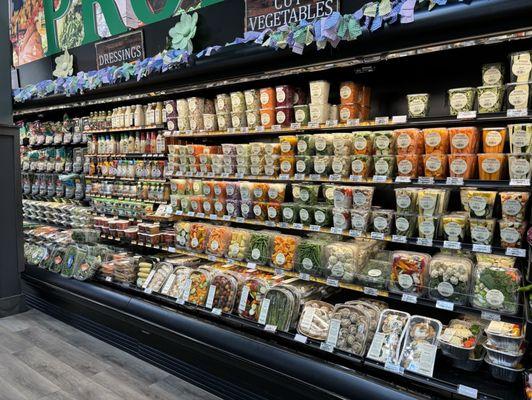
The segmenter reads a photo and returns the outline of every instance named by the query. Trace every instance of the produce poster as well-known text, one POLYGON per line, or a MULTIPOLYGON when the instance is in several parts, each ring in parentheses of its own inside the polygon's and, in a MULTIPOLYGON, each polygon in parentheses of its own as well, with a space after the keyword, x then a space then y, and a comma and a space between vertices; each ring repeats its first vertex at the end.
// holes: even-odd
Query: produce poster
POLYGON ((10 38, 13 49, 13 65, 17 67, 53 54, 88 43, 112 36, 124 33, 131 29, 172 17, 183 10, 201 7, 201 0, 8 0, 10 4, 10 38))

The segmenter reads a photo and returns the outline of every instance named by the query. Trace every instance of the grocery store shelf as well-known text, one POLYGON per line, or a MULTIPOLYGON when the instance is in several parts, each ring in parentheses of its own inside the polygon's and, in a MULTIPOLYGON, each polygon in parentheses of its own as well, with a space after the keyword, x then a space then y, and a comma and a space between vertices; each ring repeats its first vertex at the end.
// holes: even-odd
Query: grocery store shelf
POLYGON ((390 292, 385 290, 380 290, 356 284, 342 282, 335 279, 325 279, 307 274, 277 269, 271 267, 214 256, 182 249, 160 245, 143 244, 135 241, 126 241, 115 238, 109 235, 101 235, 102 239, 129 245, 168 252, 174 254, 192 256, 212 262, 217 262, 227 264, 232 264, 243 268, 254 269, 282 276, 293 277, 334 287, 338 287, 371 296, 382 298, 386 300, 391 300, 397 303, 403 303, 414 304, 451 313, 462 313, 474 316, 480 318, 513 322, 523 322, 523 311, 521 306, 517 315, 504 315, 494 312, 483 312, 479 310, 468 306, 456 305, 443 304, 437 301, 414 296, 403 296, 402 294, 390 292))
POLYGON ((23 195, 23 199, 30 200, 48 202, 52 202, 82 206, 88 206, 88 200, 82 200, 70 199, 55 197, 50 197, 38 195, 24 194, 23 195))
POLYGON ((162 158, 166 159, 168 154, 160 153, 127 153, 125 154, 88 154, 84 157, 95 158, 114 158, 121 159, 125 158, 130 159, 143 159, 162 158))
POLYGON ((387 117, 391 123, 376 123, 380 120, 365 121, 360 123, 356 120, 349 124, 338 124, 334 121, 330 121, 325 124, 312 124, 306 127, 300 127, 299 124, 292 124, 292 127, 285 127, 277 126, 270 128, 259 127, 258 129, 239 128, 232 128, 227 131, 201 132, 183 131, 164 131, 165 137, 188 138, 213 138, 247 136, 274 136, 286 134, 323 133, 343 132, 350 131, 383 130, 410 128, 423 128, 441 126, 449 127, 456 126, 485 126, 495 124, 500 124, 505 125, 510 123, 527 122, 532 121, 532 115, 520 116, 516 117, 512 116, 508 116, 504 113, 497 113, 493 114, 479 114, 476 118, 470 119, 460 119, 455 116, 427 117, 428 118, 411 119, 406 122, 398 123, 392 123, 393 117, 387 117))
POLYGON ((54 144, 56 143, 50 144, 37 144, 23 146, 31 150, 43 149, 48 148, 72 147, 86 147, 88 143, 84 143, 81 142, 77 143, 62 143, 54 144))
POLYGON ((164 129, 166 125, 151 125, 149 126, 136 127, 120 128, 113 128, 93 130, 86 130, 82 132, 85 134, 107 134, 112 133, 133 132, 142 131, 159 130, 164 129))
POLYGON ((166 205, 167 203, 168 202, 163 202, 148 200, 141 200, 137 199, 113 196, 103 195, 96 196, 92 196, 88 195, 92 200, 113 200, 122 201, 130 203, 145 204, 166 205))
POLYGON ((84 177, 88 180, 99 180, 108 181, 131 182, 135 182, 158 183, 166 183, 168 179, 162 178, 158 179, 156 178, 133 178, 119 177, 97 176, 91 175, 93 176, 88 175, 84 177))
POLYGON ((194 173, 188 172, 186 173, 175 173, 174 178, 198 178, 202 179, 206 178, 216 180, 242 180, 266 182, 289 183, 297 183, 301 182, 341 184, 345 185, 395 186, 401 187, 408 186, 441 187, 450 188, 471 187, 489 189, 520 190, 525 187, 529 188, 531 183, 527 184, 519 180, 511 181, 506 180, 502 181, 486 181, 475 179, 465 180, 459 183, 455 180, 451 179, 447 180, 439 179, 414 178, 409 181, 405 179, 401 180, 383 179, 379 177, 366 179, 359 176, 351 176, 348 178, 344 178, 339 175, 329 175, 329 177, 322 176, 315 174, 298 174, 291 176, 282 174, 276 177, 268 176, 256 176, 240 174, 230 174, 224 173, 220 175, 216 175, 212 172, 204 173, 200 172, 194 173))

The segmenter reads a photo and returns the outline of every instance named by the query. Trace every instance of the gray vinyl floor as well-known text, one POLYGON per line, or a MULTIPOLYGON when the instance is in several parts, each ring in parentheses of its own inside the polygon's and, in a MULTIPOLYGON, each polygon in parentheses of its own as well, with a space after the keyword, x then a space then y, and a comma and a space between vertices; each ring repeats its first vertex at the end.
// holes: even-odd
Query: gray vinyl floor
POLYGON ((162 400, 217 400, 217 397, 93 337, 35 310, 31 310, 25 313, 10 317, 0 319, 0 400, 118 400, 122 399, 131 400, 149 399, 162 400))

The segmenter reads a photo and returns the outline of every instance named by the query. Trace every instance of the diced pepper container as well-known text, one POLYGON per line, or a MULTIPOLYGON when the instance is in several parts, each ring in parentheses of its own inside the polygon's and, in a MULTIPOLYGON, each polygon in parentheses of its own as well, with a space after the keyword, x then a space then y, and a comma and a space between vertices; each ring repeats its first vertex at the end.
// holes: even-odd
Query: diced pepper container
POLYGON ((310 104, 309 106, 310 122, 315 123, 322 124, 326 123, 327 119, 329 115, 329 109, 330 105, 326 103, 327 104, 310 104))
POLYGON ((394 131, 396 145, 397 155, 404 155, 423 154, 424 150, 424 145, 423 134, 421 130, 414 128, 409 128, 405 129, 399 129, 394 131))
POLYGON ((280 268, 291 272, 294 269, 296 252, 300 239, 298 236, 288 235, 276 235, 273 240, 272 247, 272 253, 270 261, 270 265, 275 268, 280 268))
POLYGON ((495 181, 502 180, 505 175, 506 169, 506 154, 491 153, 484 153, 482 154, 478 154, 478 159, 479 179, 484 180, 495 181))
POLYGON ((396 165, 395 156, 379 155, 374 155, 373 158, 374 174, 380 176, 384 176, 388 178, 391 178, 395 176, 395 167, 396 165))
POLYGON ((253 199, 253 194, 254 184, 255 183, 251 182, 242 181, 239 186, 240 198, 243 201, 252 201, 253 199))
POLYGON ((231 228, 224 226, 216 226, 211 229, 207 243, 206 248, 206 253, 221 257, 225 256, 228 250, 231 240, 231 228))
POLYGON ((475 99, 476 91, 475 87, 467 87, 463 88, 448 89, 449 103, 450 115, 456 115, 460 112, 472 111, 473 109, 475 99))
POLYGON ((221 131, 226 131, 227 129, 232 127, 231 113, 218 113, 217 115, 217 119, 218 129, 221 131))
POLYGON ((310 111, 309 106, 305 104, 300 104, 302 105, 295 105, 294 108, 294 118, 295 122, 301 124, 301 126, 307 126, 310 120, 310 111))
POLYGON ((266 201, 268 198, 269 185, 268 183, 260 182, 254 182, 253 185, 253 199, 256 201, 266 201))
POLYGON ((364 265, 363 265, 358 273, 356 281, 365 286, 380 289, 386 289, 386 283, 388 278, 390 274, 391 264, 391 260, 381 260, 372 258, 364 265))
POLYGON ((507 100, 507 110, 527 110, 531 108, 531 89, 532 87, 530 82, 525 83, 506 84, 507 100))
POLYGON ((501 366, 502 365, 497 365, 490 361, 487 356, 484 359, 492 376, 497 379, 510 383, 514 382, 521 377, 525 369, 520 364, 514 368, 501 366))
POLYGON ((248 251, 250 238, 251 236, 251 231, 246 230, 242 229, 231 229, 231 240, 226 254, 229 259, 240 261, 245 259, 248 251))
POLYGON ((189 235, 189 239, 187 243, 187 248, 195 252, 201 252, 201 253, 205 251, 208 238, 211 227, 210 225, 199 223, 193 223, 190 227, 189 235))
POLYGON ((198 268, 197 270, 193 270, 191 271, 188 279, 190 280, 190 294, 189 292, 188 302, 197 305, 204 306, 207 298, 210 285, 210 271, 202 268, 198 268))
POLYGON ((373 157, 369 155, 355 155, 351 157, 351 170, 353 175, 362 177, 363 178, 367 178, 373 174, 373 157))
POLYGON ((464 208, 469 213, 472 218, 491 218, 493 214, 493 210, 495 202, 498 193, 494 191, 484 191, 473 189, 462 189, 460 193, 461 197, 461 201, 464 208))
POLYGON ((264 109, 275 109, 276 105, 276 98, 275 89, 272 87, 267 87, 265 88, 261 88, 260 91, 260 100, 261 108, 264 109))
POLYGON ((224 114, 228 114, 232 111, 231 104, 231 99, 229 95, 227 94, 218 94, 216 97, 215 105, 216 113, 217 115, 224 114))
POLYGON ((423 169, 422 156, 417 154, 403 154, 396 156, 397 168, 397 176, 401 176, 413 178, 417 178, 419 174, 420 169, 423 169))
POLYGON ((276 120, 276 124, 280 125, 283 127, 290 127, 291 124, 294 120, 294 111, 292 107, 277 107, 275 110, 276 120))
POLYGON ((528 154, 532 153, 532 124, 512 124, 508 125, 508 129, 510 146, 510 153, 515 154, 528 154))
POLYGON ((519 221, 513 221, 505 219, 503 220, 499 220, 499 224, 500 242, 502 248, 522 248, 522 239, 525 233, 527 223, 519 221))
POLYGON ((418 296, 424 294, 427 286, 426 284, 428 276, 428 264, 431 258, 429 254, 405 251, 395 251, 393 255, 392 267, 389 284, 389 290, 393 292, 414 294, 418 296))
POLYGON ((271 258, 272 250, 272 245, 275 232, 263 231, 253 231, 251 235, 249 245, 248 252, 246 258, 248 262, 252 262, 261 265, 268 265, 271 258))
POLYGON ((309 82, 310 92, 311 104, 326 104, 328 103, 330 87, 330 83, 326 81, 322 80, 314 81, 309 82))
POLYGON ((271 128, 271 126, 275 124, 276 120, 276 116, 275 109, 268 109, 262 108, 260 111, 261 125, 266 128, 271 128))
POLYGON ((483 346, 486 350, 487 353, 486 358, 495 365, 507 367, 514 368, 519 364, 525 353, 524 344, 521 349, 516 352, 510 352, 498 349, 495 346, 488 342, 483 344, 483 346))
POLYGON ((279 85, 281 86, 276 86, 275 90, 276 98, 276 107, 287 107, 292 108, 294 101, 294 90, 293 86, 289 85, 279 85))
POLYGON ((458 128, 449 128, 448 132, 449 136, 450 144, 450 148, 451 154, 474 154, 478 152, 479 142, 480 142, 478 129, 475 127, 460 127, 458 128))
POLYGON ((468 225, 468 218, 467 213, 463 212, 457 212, 441 216, 441 223, 443 234, 444 240, 456 242, 464 242, 466 235, 466 229, 468 225))
POLYGON ((486 86, 477 87, 478 105, 478 114, 490 113, 494 113, 502 111, 503 106, 503 102, 505 91, 504 85, 492 85, 486 86))
POLYGON ((188 107, 188 103, 187 99, 179 99, 177 100, 176 101, 176 105, 177 113, 178 117, 184 118, 188 117, 189 112, 188 107))
MULTIPOLYGON (((280 153, 280 144, 278 143, 264 143, 264 155, 267 156, 278 156, 280 153)), ((266 164, 269 165, 273 165, 273 163, 269 163, 271 164, 266 164)))
POLYGON ((342 243, 333 243, 326 246, 324 250, 325 264, 325 274, 329 277, 347 282, 352 282, 357 274, 358 268, 356 260, 356 253, 358 250, 356 244, 342 243))
POLYGON ((518 352, 522 346, 526 335, 522 329, 521 325, 507 322, 497 321, 491 321, 487 328, 485 328, 485 332, 490 343, 497 348, 510 352, 518 352))
POLYGON ((349 156, 354 153, 352 149, 353 141, 353 134, 349 133, 338 133, 336 134, 332 134, 333 152, 333 156, 349 156))
POLYGON ((360 119, 361 117, 361 106, 358 104, 342 104, 339 108, 339 119, 341 123, 346 123, 350 120, 360 119))
POLYGON ((246 110, 251 111, 258 111, 260 108, 260 94, 259 90, 255 89, 249 89, 244 91, 244 95, 246 107, 246 110))
POLYGON ((519 298, 517 290, 521 282, 521 275, 518 269, 501 267, 491 265, 479 264, 474 272, 473 277, 471 304, 474 307, 482 310, 495 311, 504 314, 515 315, 519 308, 519 298))
POLYGON ((428 128, 423 130, 423 134, 425 146, 425 154, 448 154, 449 150, 449 136, 447 128, 428 128))
POLYGON ((332 135, 326 134, 319 134, 317 135, 313 135, 314 139, 314 143, 315 151, 316 155, 325 156, 332 155, 333 153, 332 135))
POLYGON ((429 285, 428 297, 434 300, 443 300, 462 305, 467 304, 470 291, 470 280, 473 269, 473 263, 469 258, 439 254, 433 257, 429 264, 429 285))
POLYGON ((430 177, 434 177, 436 179, 443 179, 447 177, 447 171, 448 167, 447 162, 447 156, 444 154, 427 154, 423 156, 424 170, 424 176, 430 177))
POLYGON ((476 177, 477 167, 477 154, 448 154, 449 174, 452 177, 460 177, 464 179, 472 179, 476 177))
POLYGON ((240 91, 235 91, 237 92, 232 92, 230 95, 231 107, 231 111, 237 113, 244 113, 246 109, 246 104, 245 100, 244 93, 240 91))
POLYGON ((299 219, 299 205, 295 203, 282 203, 281 206, 282 221, 286 223, 296 223, 299 219))
POLYGON ((303 105, 308 103, 307 98, 307 94, 305 90, 304 90, 300 87, 295 87, 294 90, 294 97, 293 95, 294 106, 299 105, 303 105))
POLYGON ((409 118, 420 118, 427 117, 429 109, 429 105, 430 95, 427 93, 421 93, 419 94, 411 94, 407 95, 408 115, 409 118))
POLYGON ((281 136, 280 138, 279 136, 280 149, 281 155, 286 156, 294 156, 296 152, 298 140, 299 139, 295 136, 281 136))
POLYGON ((503 63, 493 63, 489 64, 484 64, 482 67, 482 82, 484 86, 493 85, 502 85, 504 82, 505 68, 503 63))
POLYGON ((509 174, 509 179, 525 179, 530 180, 532 173, 531 154, 508 154, 509 174))
POLYGON ((284 202, 285 197, 286 193, 286 187, 287 185, 283 183, 276 184, 272 183, 273 184, 269 184, 267 195, 270 202, 280 203, 284 202))
POLYGON ((233 127, 237 129, 244 127, 248 127, 247 126, 246 114, 245 111, 240 112, 240 111, 236 112, 234 111, 232 112, 231 113, 231 122, 233 127))
POLYGON ((245 114, 246 115, 247 127, 250 129, 254 129, 261 124, 260 115, 260 111, 258 110, 247 110, 245 114))

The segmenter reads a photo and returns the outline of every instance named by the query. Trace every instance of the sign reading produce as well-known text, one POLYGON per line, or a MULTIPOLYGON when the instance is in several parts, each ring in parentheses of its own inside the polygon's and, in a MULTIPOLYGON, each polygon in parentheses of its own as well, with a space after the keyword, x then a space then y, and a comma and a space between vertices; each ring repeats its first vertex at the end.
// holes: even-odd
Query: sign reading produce
POLYGON ((246 0, 245 31, 260 31, 275 28, 292 23, 298 23, 299 21, 306 20, 310 21, 328 16, 334 12, 339 10, 339 0, 246 0))
POLYGON ((137 31, 104 41, 95 44, 97 60, 97 70, 110 66, 119 66, 127 62, 131 62, 144 59, 145 52, 144 51, 143 35, 142 31, 137 31))

